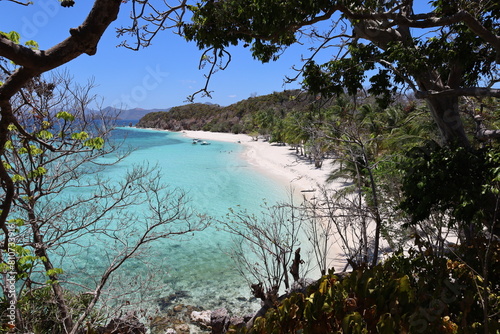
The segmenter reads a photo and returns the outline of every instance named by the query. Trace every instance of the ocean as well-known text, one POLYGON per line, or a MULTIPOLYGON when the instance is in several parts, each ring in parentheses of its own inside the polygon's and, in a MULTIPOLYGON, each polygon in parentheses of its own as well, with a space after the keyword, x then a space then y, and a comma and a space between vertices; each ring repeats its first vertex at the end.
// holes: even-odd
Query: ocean
MULTIPOLYGON (((224 218, 231 208, 258 213, 264 203, 271 204, 287 200, 289 193, 285 186, 259 172, 242 158, 243 146, 237 143, 211 141, 209 145, 192 145, 192 140, 179 133, 119 126, 113 133, 114 140, 124 140, 123 146, 133 148, 133 152, 117 165, 111 166, 102 172, 102 178, 118 177, 137 164, 157 165, 161 170, 162 181, 172 189, 178 188, 185 192, 190 200, 189 204, 196 212, 210 216, 213 224, 204 230, 184 236, 155 241, 142 255, 140 259, 132 259, 117 272, 107 291, 108 295, 120 294, 129 289, 139 291, 123 298, 132 304, 140 302, 141 307, 153 309, 157 307, 164 311, 178 304, 190 305, 207 309, 226 308, 237 314, 243 314, 259 309, 260 303, 251 294, 248 282, 238 273, 231 258, 234 237, 220 229, 216 221, 224 218)), ((107 251, 106 246, 97 242, 69 264, 64 264, 69 277, 88 276, 99 277, 103 267, 98 265, 107 251)))

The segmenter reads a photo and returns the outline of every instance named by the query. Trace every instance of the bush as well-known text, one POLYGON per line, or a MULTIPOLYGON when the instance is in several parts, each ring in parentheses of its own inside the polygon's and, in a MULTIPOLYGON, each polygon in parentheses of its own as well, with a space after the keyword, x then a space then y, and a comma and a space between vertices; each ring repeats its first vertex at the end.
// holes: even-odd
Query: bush
MULTIPOLYGON (((59 317, 59 311, 50 286, 32 290, 20 296, 18 300, 17 307, 21 314, 23 322, 23 330, 35 333, 51 333, 53 334, 66 333, 63 322, 59 317)), ((92 298, 90 294, 77 293, 66 290, 65 292, 72 315, 75 320, 79 317, 81 313, 88 305, 92 298)), ((8 303, 4 300, 0 307, 3 323, 10 321, 6 318, 8 303)), ((102 319, 95 313, 89 316, 87 323, 94 324, 102 319)), ((9 332, 8 328, 1 328, 0 332, 9 332)))
MULTIPOLYGON (((498 277, 495 281, 487 282, 466 264, 457 259, 434 256, 431 248, 422 253, 411 250, 408 255, 395 254, 383 263, 371 268, 361 268, 342 278, 330 272, 308 289, 307 293, 293 293, 267 312, 264 317, 257 318, 250 329, 238 329, 240 333, 386 333, 484 333, 485 321, 483 310, 488 314, 489 333, 497 333, 500 329, 499 321, 494 315, 500 313, 500 298, 498 277)), ((489 245, 494 256, 488 264, 492 279, 497 273, 500 256, 500 244, 489 245)), ((454 254, 473 251, 465 248, 454 254)))

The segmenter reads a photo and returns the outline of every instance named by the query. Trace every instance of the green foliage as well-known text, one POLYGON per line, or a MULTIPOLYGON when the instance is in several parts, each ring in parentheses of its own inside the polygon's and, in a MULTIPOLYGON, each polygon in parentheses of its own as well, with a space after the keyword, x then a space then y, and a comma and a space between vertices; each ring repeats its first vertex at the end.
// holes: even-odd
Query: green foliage
POLYGON ((64 273, 63 269, 59 268, 54 268, 52 269, 51 269, 47 271, 46 270, 46 275, 50 277, 51 276, 59 275, 64 273))
POLYGON ((56 114, 56 118, 62 119, 66 121, 71 122, 75 120, 75 116, 70 113, 65 111, 61 111, 56 114))
MULTIPOLYGON (((16 264, 10 263, 2 263, 0 266, 0 271, 4 273, 11 271, 14 269, 10 266, 14 266, 15 271, 16 275, 16 280, 23 280, 28 278, 33 268, 42 262, 45 262, 47 258, 34 255, 32 253, 29 249, 21 246, 17 244, 9 246, 10 250, 14 252, 17 259, 16 264)), ((20 219, 13 219, 10 221, 18 226, 24 225, 24 220, 20 219)))
POLYGON ((236 45, 240 42, 251 45, 252 55, 263 62, 278 59, 282 46, 287 46, 297 42, 294 31, 290 29, 283 29, 308 18, 312 15, 319 13, 327 8, 329 1, 325 0, 317 1, 268 1, 260 0, 226 1, 217 2, 204 0, 188 8, 193 12, 192 23, 183 25, 183 31, 187 41, 195 41, 200 49, 211 47, 222 49, 232 45, 236 45), (252 38, 250 34, 255 34, 263 37, 252 38), (272 41, 267 40, 267 36, 272 36, 272 41))
POLYGON ((26 178, 19 174, 14 174, 12 177, 12 181, 15 183, 24 181, 25 179, 26 178))
POLYGON ((74 133, 71 134, 71 139, 78 140, 85 140, 89 138, 89 134, 87 132, 83 131, 82 132, 74 133))
POLYGON ((26 222, 22 219, 19 218, 15 219, 10 219, 7 223, 14 224, 19 227, 19 226, 23 226, 25 223, 26 222))
MULTIPOLYGON (((304 72, 304 79, 303 83, 304 87, 312 93, 320 94, 324 97, 330 97, 342 94, 346 92, 350 95, 356 95, 359 90, 363 89, 363 84, 366 78, 365 72, 375 69, 374 60, 379 57, 380 51, 374 46, 354 43, 349 46, 350 58, 345 58, 332 60, 322 65, 317 65, 314 61, 310 61, 306 66, 304 72)), ((387 107, 392 100, 392 93, 395 92, 390 81, 389 71, 380 69, 379 73, 370 78, 371 86, 368 91, 375 96, 381 96, 378 99, 382 107, 387 107)))
POLYGON ((32 171, 28 173, 28 178, 33 179, 38 178, 46 174, 47 172, 46 168, 39 166, 39 167, 32 171))
POLYGON ((41 130, 40 132, 36 134, 37 137, 44 140, 48 140, 53 138, 53 134, 50 132, 46 130, 41 130))
POLYGON ((426 146, 416 147, 408 152, 407 159, 403 164, 404 176, 402 183, 402 187, 405 197, 399 207, 411 215, 413 224, 427 219, 433 211, 437 211, 450 214, 449 227, 458 224, 469 224, 473 223, 480 224, 485 220, 491 222, 493 218, 491 214, 491 192, 485 192, 485 186, 489 185, 491 181, 495 179, 498 165, 490 158, 498 156, 498 152, 485 150, 472 150, 464 148, 441 147, 434 143, 430 142, 426 146))
POLYGON ((495 195, 500 195, 500 152, 491 150, 486 153, 486 161, 489 166, 492 166, 490 170, 489 177, 483 187, 483 193, 491 193, 495 195))
MULTIPOLYGON (((474 270, 457 259, 448 259, 434 256, 431 249, 424 253, 410 250, 410 255, 394 254, 383 263, 371 268, 362 268, 340 277, 332 273, 324 276, 316 283, 308 288, 307 293, 293 293, 278 303, 275 308, 270 309, 263 317, 257 318, 250 329, 237 329, 239 333, 387 333, 480 333, 484 325, 482 312, 475 306, 482 301, 482 288, 488 289, 489 314, 496 314, 500 309, 498 290, 493 289, 498 283, 498 278, 484 285, 474 270)), ((488 265, 491 268, 498 267, 500 244, 497 242, 490 246, 496 255, 488 265)), ((500 329, 500 324, 492 317, 489 324, 491 334, 500 329)), ((471 250, 464 248, 456 250, 457 255, 471 250)))
MULTIPOLYGON (((498 21, 500 17, 499 5, 494 1, 430 1, 431 7, 427 13, 413 1, 329 1, 234 0, 216 1, 203 0, 188 8, 193 12, 191 23, 182 24, 184 35, 188 41, 195 41, 200 49, 214 49, 220 56, 230 46, 242 43, 245 48, 249 46, 253 56, 263 62, 278 59, 288 46, 295 44, 305 45, 303 37, 308 36, 312 42, 308 44, 310 57, 306 57, 302 68, 303 86, 308 92, 327 98, 346 93, 353 95, 367 88, 382 108, 386 108, 396 97, 397 90, 401 88, 411 89, 429 102, 430 110, 447 144, 458 140, 464 146, 469 146, 469 139, 465 135, 461 123, 446 116, 452 111, 459 118, 456 108, 460 92, 429 98, 427 93, 484 85, 483 81, 495 84, 496 78, 498 51, 493 42, 484 36, 498 36, 500 32, 498 21), (335 50, 325 63, 315 63, 319 53, 327 54, 328 50, 335 50), (467 14, 467 19, 455 20, 455 13, 467 14)), ((476 94, 487 95, 478 90, 476 94)))
POLYGON ((39 48, 39 46, 37 42, 32 40, 28 40, 30 41, 25 42, 25 45, 35 50, 38 50, 39 48))
MULTIPOLYGON (((19 33, 15 31, 10 31, 12 32, 7 33, 0 31, 0 35, 5 37, 11 41, 16 44, 19 44, 21 39, 21 37, 19 33)), ((29 40, 24 43, 24 45, 36 50, 40 47, 39 46, 37 42, 33 40, 29 40)))
POLYGON ((20 35, 19 33, 15 31, 10 31, 12 32, 7 33, 0 31, 0 35, 4 36, 12 42, 16 44, 19 44, 20 40, 20 35))
POLYGON ((83 146, 88 147, 92 149, 96 149, 98 150, 103 148, 105 143, 104 139, 99 137, 94 137, 96 138, 91 138, 84 141, 83 146))
MULTIPOLYGON (((62 322, 59 318, 58 310, 50 286, 30 290, 20 296, 18 300, 17 307, 25 323, 31 325, 30 331, 37 334, 47 333, 60 334, 67 333, 62 322)), ((83 310, 87 307, 91 300, 92 294, 78 293, 65 291, 64 295, 68 302, 68 305, 72 313, 72 317, 76 320, 83 310)), ((101 320, 97 312, 93 312, 88 320, 88 324, 93 324, 101 320)), ((0 307, 1 314, 6 314, 6 309, 8 305, 6 301, 2 300, 0 307)), ((0 329, 0 333, 7 333, 8 331, 4 329, 0 329)), ((4 323, 8 322, 7 318, 1 317, 4 318, 4 323)))

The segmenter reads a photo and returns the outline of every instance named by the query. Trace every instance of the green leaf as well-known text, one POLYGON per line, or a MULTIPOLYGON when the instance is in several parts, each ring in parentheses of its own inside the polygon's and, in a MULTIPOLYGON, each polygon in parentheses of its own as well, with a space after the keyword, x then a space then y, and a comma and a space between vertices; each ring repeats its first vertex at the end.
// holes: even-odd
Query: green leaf
POLYGON ((47 170, 43 167, 38 167, 37 169, 32 171, 28 174, 28 178, 33 179, 37 178, 46 174, 47 172, 47 170))
POLYGON ((394 327, 394 321, 390 313, 385 313, 381 318, 377 324, 377 333, 384 334, 390 334, 395 333, 397 332, 394 327))
POLYGON ((362 317, 358 312, 354 312, 344 317, 342 321, 342 325, 343 333, 350 334, 355 334, 362 333, 363 322, 363 318, 362 317))
POLYGON ((30 250, 21 246, 16 244, 14 247, 14 251, 20 256, 24 257, 25 256, 29 256, 30 252, 31 254, 30 250))
POLYGON ((97 138, 92 138, 85 141, 83 145, 87 147, 89 147, 93 149, 102 149, 104 145, 104 139, 99 137, 95 137, 97 138))
POLYGON ((63 269, 59 268, 55 268, 48 270, 46 273, 47 276, 52 276, 60 274, 63 274, 63 269))
POLYGON ((4 36, 5 37, 14 43, 19 44, 20 40, 20 34, 14 31, 12 31, 9 33, 1 32, 0 30, 0 35, 4 36))
POLYGON ((405 275, 399 279, 398 283, 399 291, 401 294, 400 299, 401 297, 401 302, 408 303, 413 301, 414 300, 414 296, 410 280, 408 276, 409 275, 405 275))
POLYGON ((34 145, 30 145, 30 149, 29 151, 31 155, 35 156, 43 153, 43 150, 38 147, 34 145))
POLYGON ((53 138, 53 134, 50 132, 46 130, 41 130, 37 135, 37 137, 45 140, 49 140, 49 139, 53 138))
POLYGON ((17 226, 23 226, 25 222, 24 220, 20 218, 15 218, 17 219, 10 219, 7 223, 14 224, 17 226))
POLYGON ((60 112, 59 111, 56 115, 56 118, 62 119, 66 121, 73 121, 75 120, 75 116, 68 112, 64 111, 60 112))
POLYGON ((16 175, 13 175, 12 180, 14 183, 24 181, 25 179, 24 177, 18 174, 14 174, 16 175))
POLYGON ((10 271, 11 270, 10 265, 9 265, 6 263, 0 263, 0 272, 5 273, 10 271))
POLYGON ((26 256, 22 256, 18 261, 19 264, 21 265, 30 264, 38 260, 38 257, 36 256, 28 255, 26 256))
POLYGON ((326 279, 321 282, 319 287, 318 290, 320 294, 325 294, 327 292, 328 286, 328 282, 326 279))
POLYGON ((12 169, 12 166, 6 162, 4 161, 2 161, 3 165, 5 169, 5 170, 9 170, 12 169))
POLYGON ((25 42, 25 45, 31 48, 31 49, 38 50, 39 48, 39 46, 37 42, 33 40, 28 40, 30 41, 25 42))
POLYGON ((87 132, 81 131, 83 132, 75 133, 71 134, 71 138, 75 140, 85 140, 89 138, 89 136, 87 132))

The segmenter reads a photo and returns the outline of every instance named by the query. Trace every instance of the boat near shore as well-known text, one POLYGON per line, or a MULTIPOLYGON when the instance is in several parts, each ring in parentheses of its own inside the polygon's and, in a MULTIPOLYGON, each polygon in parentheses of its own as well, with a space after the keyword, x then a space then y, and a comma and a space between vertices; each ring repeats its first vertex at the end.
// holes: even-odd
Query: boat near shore
POLYGON ((201 145, 209 145, 212 143, 203 140, 197 139, 193 139, 192 144, 197 144, 199 143, 201 145))

